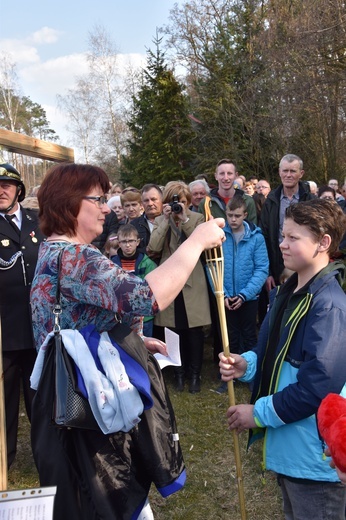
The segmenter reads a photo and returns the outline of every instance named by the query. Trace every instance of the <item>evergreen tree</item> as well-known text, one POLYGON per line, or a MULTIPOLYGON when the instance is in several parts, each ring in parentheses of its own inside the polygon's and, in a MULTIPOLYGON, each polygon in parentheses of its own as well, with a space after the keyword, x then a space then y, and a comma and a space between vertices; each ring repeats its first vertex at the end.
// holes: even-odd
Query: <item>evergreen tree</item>
POLYGON ((194 153, 193 145, 194 135, 190 121, 187 99, 183 92, 184 88, 176 79, 173 72, 165 63, 165 58, 160 49, 161 39, 156 38, 154 42, 156 49, 155 53, 148 49, 147 54, 147 66, 142 75, 142 84, 137 95, 133 97, 132 113, 128 125, 131 132, 131 138, 128 142, 128 154, 123 157, 124 169, 122 173, 122 180, 136 186, 140 186, 148 182, 154 182, 164 184, 171 180, 188 180, 192 177, 190 171, 194 153))
POLYGON ((18 95, 5 89, 3 89, 0 94, 0 127, 16 132, 25 134, 31 137, 36 137, 43 140, 55 141, 59 138, 54 130, 50 128, 45 111, 42 106, 37 103, 35 103, 28 97, 18 95), (5 100, 7 99, 11 99, 12 106, 16 106, 16 117, 12 118, 8 110, 8 106, 5 100))

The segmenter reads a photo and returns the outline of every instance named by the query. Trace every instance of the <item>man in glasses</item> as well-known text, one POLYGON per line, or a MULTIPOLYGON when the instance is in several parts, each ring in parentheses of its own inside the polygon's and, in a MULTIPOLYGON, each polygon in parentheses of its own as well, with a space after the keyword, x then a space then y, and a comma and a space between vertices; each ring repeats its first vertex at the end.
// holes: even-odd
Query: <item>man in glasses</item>
POLYGON ((336 198, 337 202, 343 201, 345 200, 344 196, 340 193, 339 188, 338 180, 336 179, 330 179, 328 182, 328 186, 334 189, 336 194, 336 198))
POLYGON ((256 193, 261 194, 263 194, 266 199, 271 190, 271 188, 269 182, 265 180, 260 180, 256 185, 255 189, 256 193))

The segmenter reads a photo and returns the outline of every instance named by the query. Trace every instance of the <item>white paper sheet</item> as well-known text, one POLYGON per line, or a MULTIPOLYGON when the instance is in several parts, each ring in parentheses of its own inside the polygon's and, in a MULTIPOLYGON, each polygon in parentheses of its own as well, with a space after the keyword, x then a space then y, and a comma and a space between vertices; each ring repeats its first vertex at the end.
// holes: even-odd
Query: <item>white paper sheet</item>
POLYGON ((179 335, 169 329, 165 327, 164 329, 166 348, 167 346, 168 357, 162 355, 158 353, 154 354, 154 355, 157 360, 159 364, 161 369, 167 366, 181 366, 181 361, 179 343, 179 335))
POLYGON ((5 491, 0 491, 0 520, 53 520, 53 512, 54 500, 56 492, 56 486, 42 488, 21 490, 5 491))

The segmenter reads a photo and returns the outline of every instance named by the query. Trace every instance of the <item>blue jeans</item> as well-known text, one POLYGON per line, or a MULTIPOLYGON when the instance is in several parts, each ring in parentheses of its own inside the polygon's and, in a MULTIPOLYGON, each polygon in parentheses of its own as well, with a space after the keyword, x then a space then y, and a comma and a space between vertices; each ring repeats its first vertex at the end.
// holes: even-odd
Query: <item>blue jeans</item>
POLYGON ((343 484, 336 482, 321 482, 304 480, 300 482, 299 479, 290 480, 279 474, 278 481, 283 497, 283 508, 285 520, 345 520, 346 488, 343 484))

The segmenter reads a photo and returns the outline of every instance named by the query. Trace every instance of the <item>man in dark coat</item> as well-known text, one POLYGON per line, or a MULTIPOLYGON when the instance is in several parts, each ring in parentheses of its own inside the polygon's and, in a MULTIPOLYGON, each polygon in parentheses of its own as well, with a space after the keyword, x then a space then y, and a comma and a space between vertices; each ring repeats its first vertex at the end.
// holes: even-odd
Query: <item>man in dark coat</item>
POLYGON ((303 166, 303 162, 297 155, 287 154, 281 160, 279 166, 279 174, 281 179, 281 183, 276 189, 271 191, 267 197, 261 212, 261 221, 260 226, 266 241, 269 259, 269 276, 266 283, 267 292, 280 283, 280 277, 283 271, 284 267, 282 256, 279 246, 282 240, 282 227, 286 208, 291 204, 315 198, 309 191, 308 184, 301 181, 304 174, 303 166))
POLYGON ((31 283, 34 275, 40 243, 44 238, 38 227, 38 217, 37 210, 25 209, 19 204, 25 197, 25 187, 17 170, 9 164, 0 164, 0 311, 2 334, 2 350, 4 381, 5 405, 7 444, 7 457, 8 467, 12 464, 16 453, 20 390, 21 380, 23 385, 23 390, 26 409, 29 420, 31 416, 31 404, 34 393, 30 386, 29 380, 36 357, 36 350, 33 343, 30 303, 29 299, 31 283))
POLYGON ((131 223, 138 231, 140 242, 138 249, 140 252, 145 254, 151 258, 154 262, 158 264, 160 259, 159 255, 154 255, 147 247, 149 242, 155 219, 162 214, 162 190, 157 184, 147 184, 142 187, 141 194, 141 200, 144 211, 142 215, 132 220, 131 223))

